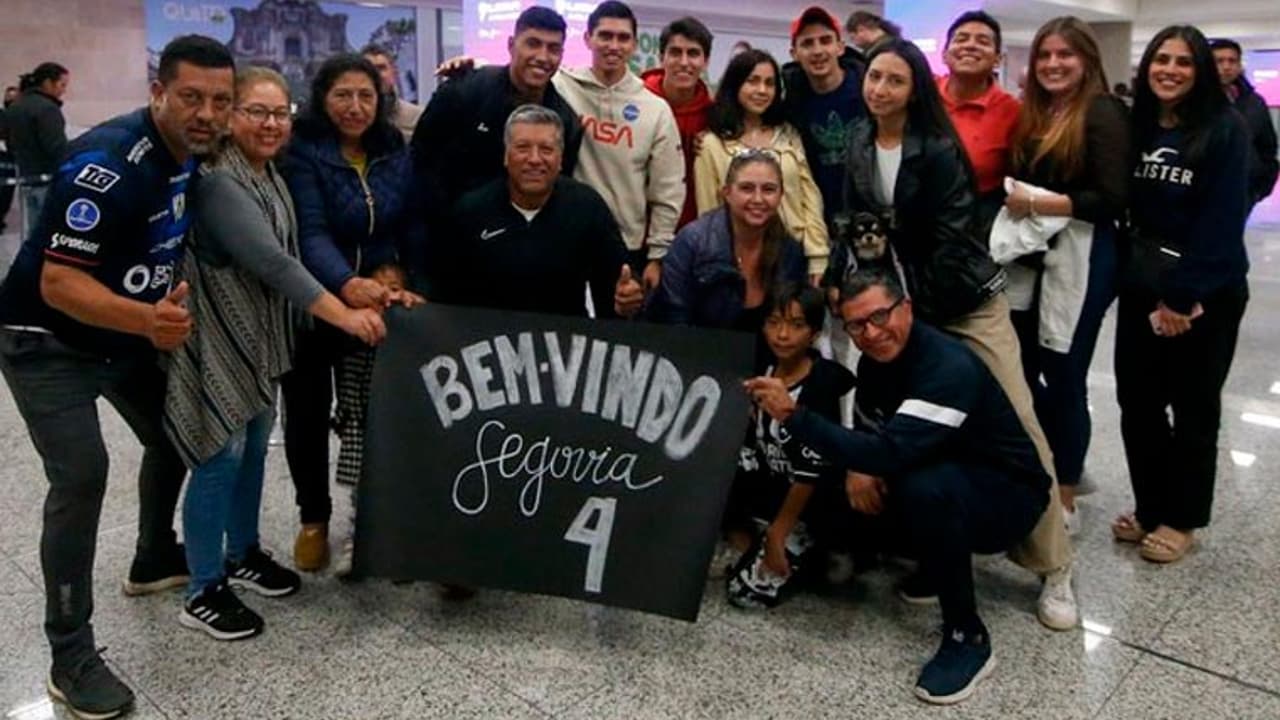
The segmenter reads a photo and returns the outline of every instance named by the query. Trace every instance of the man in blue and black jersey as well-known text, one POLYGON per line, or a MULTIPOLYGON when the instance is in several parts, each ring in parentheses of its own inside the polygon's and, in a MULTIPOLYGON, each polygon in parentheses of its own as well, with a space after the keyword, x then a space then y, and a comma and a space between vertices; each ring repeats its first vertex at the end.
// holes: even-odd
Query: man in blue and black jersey
POLYGON ((130 710, 134 695, 98 657, 92 625, 92 566, 109 465, 95 404, 103 396, 119 411, 143 445, 137 551, 124 591, 134 595, 185 584, 188 572, 171 523, 186 470, 160 426, 166 384, 159 355, 181 345, 193 329, 185 306, 186 284, 173 284, 191 214, 187 204, 197 156, 208 152, 226 128, 233 101, 233 60, 224 46, 208 38, 185 35, 164 48, 147 107, 105 122, 74 141, 62 158, 40 216, 0 290, 0 365, 50 481, 44 511, 40 553, 46 593, 45 630, 53 651, 48 691, 80 717, 112 718, 130 710))

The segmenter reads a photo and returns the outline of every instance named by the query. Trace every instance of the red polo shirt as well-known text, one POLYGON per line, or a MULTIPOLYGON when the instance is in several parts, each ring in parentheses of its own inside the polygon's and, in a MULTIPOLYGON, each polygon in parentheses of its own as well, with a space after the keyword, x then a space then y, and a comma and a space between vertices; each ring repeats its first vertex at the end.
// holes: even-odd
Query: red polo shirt
POLYGON ((937 85, 948 114, 963 144, 974 169, 979 193, 988 193, 1000 187, 1009 167, 1012 138, 1018 119, 1020 102, 993 83, 984 94, 973 100, 960 101, 951 97, 947 89, 947 76, 936 78, 937 85))

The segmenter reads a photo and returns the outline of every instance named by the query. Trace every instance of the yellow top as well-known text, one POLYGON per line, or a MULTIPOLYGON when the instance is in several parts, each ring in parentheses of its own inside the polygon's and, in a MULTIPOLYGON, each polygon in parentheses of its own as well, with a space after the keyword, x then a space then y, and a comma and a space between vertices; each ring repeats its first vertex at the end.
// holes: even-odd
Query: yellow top
POLYGON ((365 178, 367 170, 367 156, 363 151, 353 155, 344 149, 342 152, 344 158, 357 172, 361 178, 365 178))
MULTIPOLYGON (((785 123, 776 128, 770 148, 778 155, 783 175, 783 194, 779 214, 787 230, 803 247, 810 275, 821 274, 826 270, 830 251, 821 195, 810 170, 799 133, 789 124, 785 123)), ((748 147, 739 140, 724 140, 708 130, 700 136, 700 149, 694 164, 697 211, 700 215, 723 204, 721 192, 730 162, 737 153, 748 147)))

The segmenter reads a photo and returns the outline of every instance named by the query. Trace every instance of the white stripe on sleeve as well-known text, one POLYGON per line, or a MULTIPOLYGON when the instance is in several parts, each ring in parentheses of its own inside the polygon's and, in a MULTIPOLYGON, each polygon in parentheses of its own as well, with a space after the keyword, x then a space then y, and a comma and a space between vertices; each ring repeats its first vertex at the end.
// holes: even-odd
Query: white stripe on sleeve
POLYGON ((967 417, 967 413, 956 409, 935 404, 924 400, 913 399, 903 401, 897 412, 901 414, 917 418, 949 427, 956 428, 960 427, 967 417))

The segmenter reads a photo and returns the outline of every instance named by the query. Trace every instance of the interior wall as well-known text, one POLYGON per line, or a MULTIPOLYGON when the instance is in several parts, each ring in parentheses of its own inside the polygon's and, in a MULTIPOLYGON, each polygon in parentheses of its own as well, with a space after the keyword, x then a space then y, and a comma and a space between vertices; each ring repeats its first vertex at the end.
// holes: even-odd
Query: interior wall
POLYGON ((41 62, 56 61, 70 70, 69 92, 65 99, 64 112, 70 127, 86 127, 139 106, 145 101, 147 85, 146 71, 147 63, 142 0, 56 0, 4 0, 4 19, 0 27, 0 80, 5 86, 18 84, 19 75, 30 71, 41 62))

